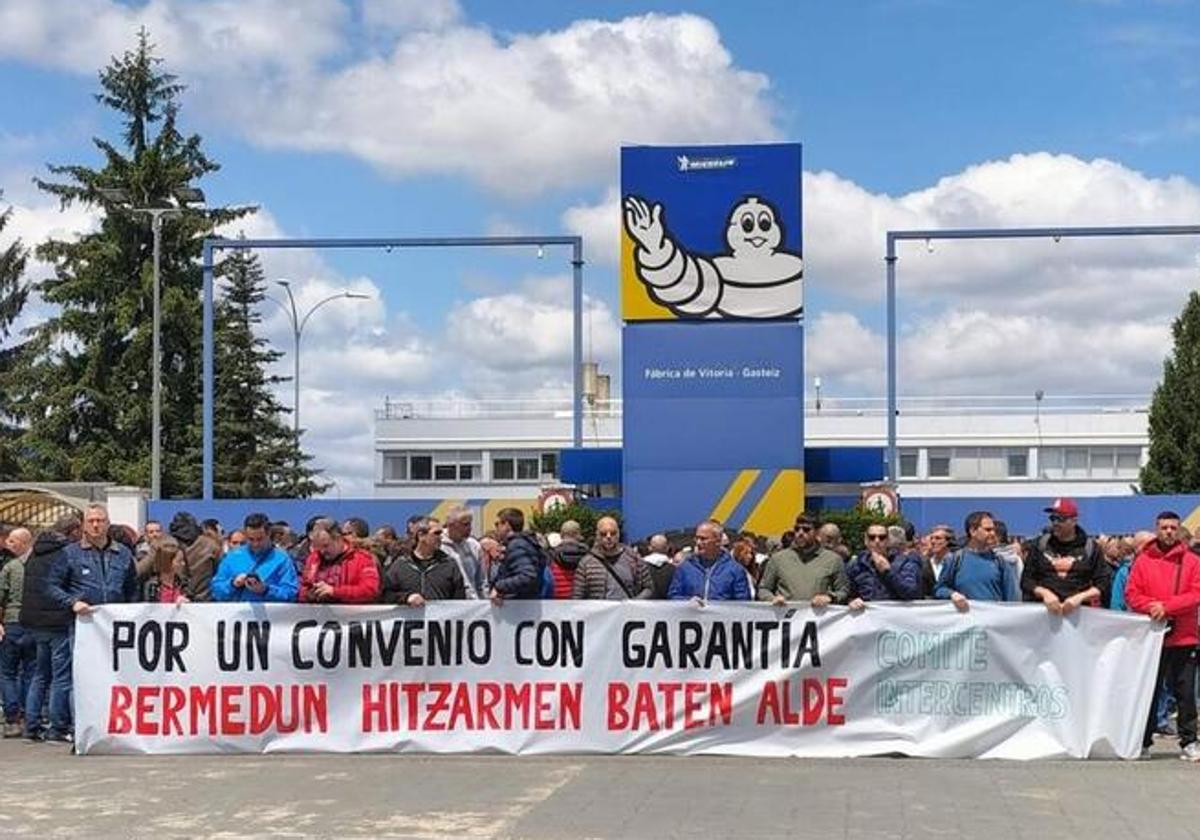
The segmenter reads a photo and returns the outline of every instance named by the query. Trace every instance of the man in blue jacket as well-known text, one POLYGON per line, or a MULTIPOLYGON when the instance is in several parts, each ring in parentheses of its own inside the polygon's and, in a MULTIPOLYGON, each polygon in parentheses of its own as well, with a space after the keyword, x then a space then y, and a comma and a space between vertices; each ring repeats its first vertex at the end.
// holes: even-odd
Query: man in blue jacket
MULTIPOLYGON (((137 578, 132 552, 122 544, 109 538, 108 531, 110 523, 107 508, 101 504, 88 505, 84 515, 81 540, 68 546, 51 568, 46 583, 47 594, 56 607, 72 610, 76 616, 89 614, 97 606, 109 603, 129 603, 137 600, 137 578)), ((73 636, 73 624, 69 630, 73 636)))
MULTIPOLYGON (((89 615, 98 606, 111 603, 129 603, 137 600, 137 578, 134 558, 131 551, 121 543, 110 539, 108 534, 110 522, 107 508, 101 504, 90 504, 84 512, 81 541, 69 544, 53 561, 43 586, 45 596, 53 607, 73 613, 76 617, 89 615)), ((72 673, 55 668, 52 684, 52 698, 70 697, 72 687, 72 673)), ((55 727, 43 740, 70 740, 70 736, 55 727)), ((67 626, 67 641, 73 657, 74 625, 72 620, 67 626)))
POLYGON ((852 610, 860 609, 869 601, 897 600, 902 601, 917 600, 923 595, 923 565, 920 557, 901 548, 889 553, 887 547, 889 534, 886 525, 872 524, 867 527, 865 535, 865 550, 849 561, 845 570, 851 586, 851 599, 848 605, 852 610))
POLYGON ((994 517, 987 511, 976 511, 969 514, 965 522, 967 546, 949 556, 944 563, 934 594, 934 598, 951 600, 959 611, 966 612, 969 608, 969 600, 1020 602, 1021 598, 1018 573, 1015 564, 997 554, 994 550, 997 543, 994 517))
POLYGON ((723 527, 717 522, 709 520, 699 524, 695 530, 695 548, 677 569, 672 579, 667 595, 668 599, 675 600, 693 599, 699 602, 752 599, 746 570, 722 546, 723 527))
POLYGON ((246 542, 223 557, 211 584, 213 601, 221 602, 294 602, 298 598, 299 582, 292 558, 287 552, 273 543, 270 533, 270 521, 264 513, 252 513, 245 517, 242 529, 246 542))

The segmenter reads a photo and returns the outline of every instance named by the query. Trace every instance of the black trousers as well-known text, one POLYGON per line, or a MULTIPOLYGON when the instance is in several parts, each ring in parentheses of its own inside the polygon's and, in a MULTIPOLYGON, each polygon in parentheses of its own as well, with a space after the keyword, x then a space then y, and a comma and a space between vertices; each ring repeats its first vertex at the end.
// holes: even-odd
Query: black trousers
MULTIPOLYGON (((1165 679, 1169 690, 1175 695, 1178 708, 1177 726, 1181 748, 1197 740, 1197 713, 1195 683, 1197 659, 1197 652, 1194 646, 1164 647, 1161 654, 1155 686, 1161 685, 1165 679)), ((1151 747, 1156 726, 1155 705, 1152 701, 1143 740, 1143 747, 1151 747)))

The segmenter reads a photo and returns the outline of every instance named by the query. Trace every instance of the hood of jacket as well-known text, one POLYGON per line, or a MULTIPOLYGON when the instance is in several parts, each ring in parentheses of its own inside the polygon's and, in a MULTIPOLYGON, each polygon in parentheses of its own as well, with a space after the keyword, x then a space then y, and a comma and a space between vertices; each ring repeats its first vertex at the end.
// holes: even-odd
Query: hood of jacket
POLYGON ((566 568, 576 568, 583 557, 587 555, 588 551, 588 547, 582 542, 579 541, 573 540, 564 540, 555 550, 561 565, 566 568))
POLYGON ((43 556, 55 553, 63 549, 71 541, 64 535, 49 530, 38 535, 35 541, 32 552, 34 556, 43 556))
POLYGON ((201 534, 202 530, 197 520, 192 514, 185 512, 178 512, 172 519, 168 529, 169 534, 184 545, 189 546, 195 542, 201 534))

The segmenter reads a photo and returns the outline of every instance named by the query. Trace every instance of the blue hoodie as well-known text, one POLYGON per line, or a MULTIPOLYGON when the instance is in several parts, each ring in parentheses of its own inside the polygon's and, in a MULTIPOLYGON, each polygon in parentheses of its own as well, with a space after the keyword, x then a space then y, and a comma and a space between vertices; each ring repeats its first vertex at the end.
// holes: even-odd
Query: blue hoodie
POLYGON ((244 544, 226 555, 222 559, 212 582, 213 601, 231 602, 293 602, 297 600, 299 583, 292 559, 283 549, 271 545, 263 555, 253 555, 248 544, 244 544), (254 573, 267 585, 263 593, 255 593, 245 587, 237 588, 231 584, 238 575, 254 573))
POLYGON ((708 601, 739 600, 752 600, 748 578, 745 570, 725 549, 711 565, 705 564, 695 551, 676 570, 667 593, 668 600, 685 600, 698 597, 708 601))

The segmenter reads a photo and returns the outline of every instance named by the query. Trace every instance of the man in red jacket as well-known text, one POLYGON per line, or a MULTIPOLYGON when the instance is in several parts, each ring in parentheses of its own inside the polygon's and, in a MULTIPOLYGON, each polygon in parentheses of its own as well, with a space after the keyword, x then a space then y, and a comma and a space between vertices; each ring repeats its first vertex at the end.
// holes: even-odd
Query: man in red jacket
POLYGON ((336 522, 321 519, 310 532, 311 550, 305 562, 301 581, 299 601, 311 603, 374 603, 379 600, 381 585, 377 564, 373 556, 362 547, 351 547, 343 538, 336 522))
MULTIPOLYGON (((1156 539, 1146 544, 1133 563, 1125 593, 1127 603, 1132 610, 1148 615, 1156 621, 1166 621, 1168 626, 1155 685, 1161 685, 1165 679, 1176 698, 1178 706, 1178 730, 1183 760, 1200 762, 1200 747, 1197 743, 1197 712, 1195 692, 1196 647, 1200 640, 1197 629, 1200 600, 1200 559, 1180 539, 1180 516, 1170 511, 1159 514, 1156 519, 1156 539)), ((1143 740, 1144 753, 1152 743, 1156 720, 1153 703, 1143 740)))

